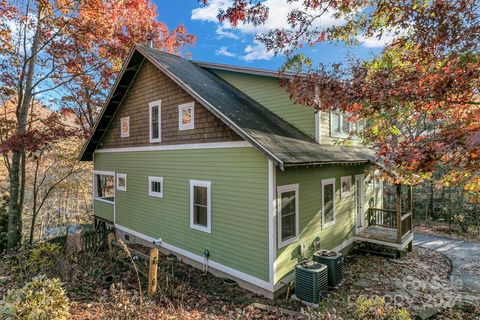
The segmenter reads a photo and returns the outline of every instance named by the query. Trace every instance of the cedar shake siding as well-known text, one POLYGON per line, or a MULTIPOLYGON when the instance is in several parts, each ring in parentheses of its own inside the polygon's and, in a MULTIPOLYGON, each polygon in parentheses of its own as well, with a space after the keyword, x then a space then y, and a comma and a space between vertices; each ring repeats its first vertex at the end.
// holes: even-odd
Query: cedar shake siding
POLYGON ((114 116, 102 140, 100 149, 110 148, 133 147, 163 145, 206 143, 233 141, 243 140, 232 130, 180 87, 147 60, 139 71, 118 110, 114 116), (149 103, 161 99, 161 142, 155 143, 149 143, 149 103), (190 102, 194 102, 194 129, 179 131, 178 106, 190 102), (120 134, 120 123, 122 117, 130 117, 130 136, 122 138, 120 134))

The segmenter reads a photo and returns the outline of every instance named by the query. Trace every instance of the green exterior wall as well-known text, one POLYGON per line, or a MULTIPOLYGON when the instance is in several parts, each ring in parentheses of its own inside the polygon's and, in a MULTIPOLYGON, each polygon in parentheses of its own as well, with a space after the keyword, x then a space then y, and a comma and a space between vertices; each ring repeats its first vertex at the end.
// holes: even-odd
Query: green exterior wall
POLYGON ((289 123, 309 136, 315 139, 315 120, 314 111, 312 108, 296 104, 290 98, 285 88, 279 87, 279 79, 271 77, 253 75, 212 69, 211 71, 238 89, 242 91, 271 111, 276 114, 289 123))
MULTIPOLYGON (((127 191, 116 190, 116 224, 155 238, 161 238, 163 242, 202 256, 205 249, 209 250, 211 260, 266 281, 269 281, 268 250, 268 160, 254 148, 240 148, 108 153, 95 153, 94 170, 105 170, 127 174, 127 191), (211 234, 190 228, 190 179, 211 181, 211 234), (164 198, 157 198, 148 196, 148 176, 160 176, 164 178, 164 198)), ((94 211, 97 215, 97 205, 94 211)))
POLYGON ((97 216, 104 219, 109 221, 113 221, 114 217, 114 205, 112 204, 97 200, 94 200, 94 211, 97 216))
MULTIPOLYGON (((316 237, 320 237, 320 249, 333 249, 355 235, 355 200, 354 195, 355 175, 364 173, 369 168, 365 165, 347 165, 345 166, 305 167, 295 168, 288 168, 284 171, 276 169, 276 187, 299 183, 299 236, 298 240, 277 250, 275 268, 275 280, 279 280, 293 270, 298 261, 299 255, 299 245, 304 244, 306 248, 306 256, 310 257, 314 250, 313 243, 316 237), (335 224, 322 230, 321 217, 322 179, 335 178, 335 224), (341 197, 340 192, 340 179, 344 176, 352 176, 352 191, 349 196, 341 197)), ((365 204, 373 192, 373 188, 366 186, 365 204)), ((367 210, 368 206, 363 208, 367 210)))

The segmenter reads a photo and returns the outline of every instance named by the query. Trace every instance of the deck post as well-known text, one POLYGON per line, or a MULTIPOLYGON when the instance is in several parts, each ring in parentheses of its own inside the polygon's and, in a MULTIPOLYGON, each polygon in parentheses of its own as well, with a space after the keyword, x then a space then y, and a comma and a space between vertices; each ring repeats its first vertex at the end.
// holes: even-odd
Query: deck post
POLYGON ((401 188, 402 188, 401 184, 396 184, 396 211, 397 231, 397 243, 401 244, 402 232, 402 219, 401 221, 402 215, 402 207, 401 188))
POLYGON ((408 191, 409 209, 410 214, 409 223, 409 228, 410 232, 413 232, 413 228, 412 224, 413 220, 413 187, 414 186, 410 185, 408 191))

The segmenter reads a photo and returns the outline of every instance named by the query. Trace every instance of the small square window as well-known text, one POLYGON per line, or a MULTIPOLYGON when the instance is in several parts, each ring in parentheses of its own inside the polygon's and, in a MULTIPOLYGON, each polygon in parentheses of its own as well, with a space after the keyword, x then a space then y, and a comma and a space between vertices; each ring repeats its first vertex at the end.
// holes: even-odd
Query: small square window
POLYGON ((129 137, 130 135, 130 122, 129 124, 130 117, 122 117, 121 120, 121 138, 129 137))
POLYGON ((194 129, 194 104, 193 102, 191 103, 183 104, 178 106, 178 111, 179 111, 178 115, 179 119, 179 130, 187 130, 194 129))
POLYGON ((118 173, 116 176, 116 186, 117 190, 124 191, 128 190, 127 189, 127 175, 125 174, 118 173))
POLYGON ((350 195, 352 191, 352 180, 351 176, 343 176, 345 177, 341 177, 341 195, 342 197, 346 197, 350 195))
POLYGON ((150 176, 148 177, 149 183, 149 196, 163 198, 163 177, 156 177, 150 176))

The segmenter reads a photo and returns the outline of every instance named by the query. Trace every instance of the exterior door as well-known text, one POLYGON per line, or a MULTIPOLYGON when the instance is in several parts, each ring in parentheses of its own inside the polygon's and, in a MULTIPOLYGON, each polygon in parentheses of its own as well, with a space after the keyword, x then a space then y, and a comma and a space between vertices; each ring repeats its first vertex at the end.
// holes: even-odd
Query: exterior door
POLYGON ((365 190, 364 179, 365 179, 363 174, 360 174, 355 176, 355 206, 356 226, 357 230, 359 229, 363 229, 365 225, 364 205, 365 199, 365 190))

